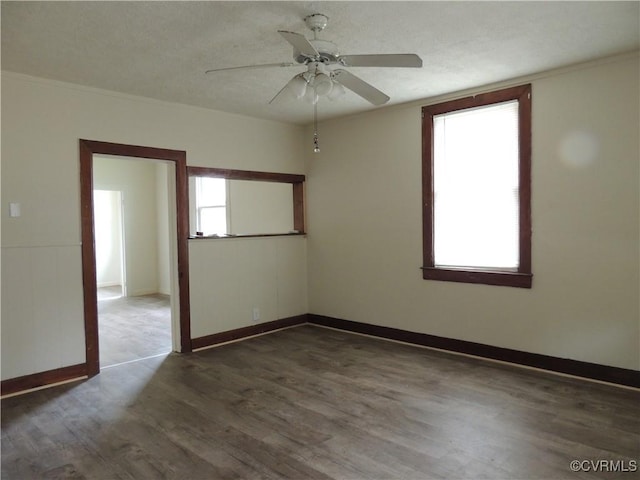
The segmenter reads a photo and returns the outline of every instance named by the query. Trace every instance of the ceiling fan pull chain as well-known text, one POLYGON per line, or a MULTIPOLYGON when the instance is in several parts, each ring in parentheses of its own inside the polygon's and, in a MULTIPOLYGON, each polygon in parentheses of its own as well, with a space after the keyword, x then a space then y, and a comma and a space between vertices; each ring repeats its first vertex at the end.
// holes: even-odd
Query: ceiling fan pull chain
POLYGON ((317 117, 317 102, 315 102, 314 105, 314 135, 313 139, 314 147, 313 152, 315 153, 319 153, 320 151, 318 139, 317 117))

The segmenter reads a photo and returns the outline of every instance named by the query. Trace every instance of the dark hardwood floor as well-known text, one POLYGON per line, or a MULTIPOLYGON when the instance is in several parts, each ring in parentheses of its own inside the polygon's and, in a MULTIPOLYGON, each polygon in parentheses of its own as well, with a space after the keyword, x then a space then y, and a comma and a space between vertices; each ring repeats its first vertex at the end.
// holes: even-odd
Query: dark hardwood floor
POLYGON ((130 297, 122 297, 120 286, 98 288, 99 342, 100 364, 102 368, 151 356, 169 353, 172 349, 170 300, 168 296, 159 294, 130 297))
POLYGON ((538 479, 638 478, 638 472, 571 472, 570 462, 608 460, 628 470, 640 456, 640 395, 638 391, 581 381, 307 325, 187 355, 172 354, 112 367, 91 379, 2 400, 2 479, 62 478, 121 479, 173 478, 178 479, 247 479, 270 478, 311 479, 538 479))

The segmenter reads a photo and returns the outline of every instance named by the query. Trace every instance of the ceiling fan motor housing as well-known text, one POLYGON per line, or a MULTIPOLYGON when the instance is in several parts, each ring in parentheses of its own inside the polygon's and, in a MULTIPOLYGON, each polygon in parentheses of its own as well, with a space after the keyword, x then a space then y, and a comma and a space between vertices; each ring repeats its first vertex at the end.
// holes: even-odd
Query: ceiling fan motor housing
POLYGON ((294 59, 297 63, 304 64, 311 62, 316 62, 318 61, 327 64, 332 64, 338 62, 339 53, 337 45, 330 41, 318 39, 310 39, 309 41, 319 53, 319 58, 314 58, 296 51, 294 53, 294 59))
POLYGON ((317 13, 306 16, 304 19, 305 23, 309 29, 315 32, 322 31, 327 25, 329 19, 326 15, 317 13))
POLYGON ((298 63, 303 64, 307 64, 311 62, 319 62, 327 64, 337 63, 339 55, 338 49, 336 44, 329 41, 316 38, 317 33, 323 30, 327 25, 329 19, 325 14, 315 13, 304 18, 305 23, 310 30, 314 32, 314 39, 308 40, 320 55, 316 58, 302 53, 298 51, 294 51, 294 60, 298 63))

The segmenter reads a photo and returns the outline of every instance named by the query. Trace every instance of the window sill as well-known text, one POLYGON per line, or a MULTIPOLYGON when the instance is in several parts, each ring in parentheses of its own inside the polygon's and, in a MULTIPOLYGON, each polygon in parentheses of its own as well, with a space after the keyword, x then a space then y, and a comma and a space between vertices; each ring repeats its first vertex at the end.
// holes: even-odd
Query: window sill
POLYGON ((188 239, 191 240, 217 240, 222 239, 245 238, 274 237, 287 236, 302 236, 306 235, 306 232, 296 232, 294 233, 285 233, 263 234, 230 234, 222 235, 200 236, 189 236, 188 239))
POLYGON ((533 275, 529 273, 502 271, 480 271, 457 269, 451 269, 436 267, 421 267, 423 274, 423 279, 465 283, 470 283, 523 288, 531 288, 533 275))

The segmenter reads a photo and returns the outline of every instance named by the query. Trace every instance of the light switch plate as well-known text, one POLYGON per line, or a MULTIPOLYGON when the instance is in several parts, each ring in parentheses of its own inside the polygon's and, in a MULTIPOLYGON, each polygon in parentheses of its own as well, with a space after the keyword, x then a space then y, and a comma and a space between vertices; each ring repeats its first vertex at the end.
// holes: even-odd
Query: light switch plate
POLYGON ((10 217, 20 217, 21 213, 20 210, 20 203, 12 202, 9 205, 9 209, 10 217))

